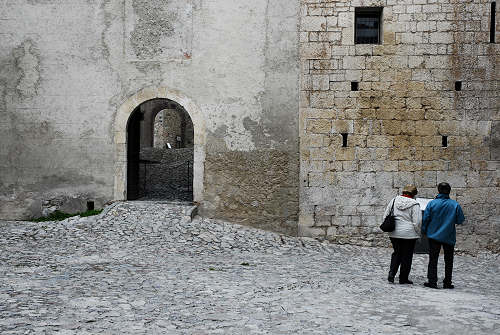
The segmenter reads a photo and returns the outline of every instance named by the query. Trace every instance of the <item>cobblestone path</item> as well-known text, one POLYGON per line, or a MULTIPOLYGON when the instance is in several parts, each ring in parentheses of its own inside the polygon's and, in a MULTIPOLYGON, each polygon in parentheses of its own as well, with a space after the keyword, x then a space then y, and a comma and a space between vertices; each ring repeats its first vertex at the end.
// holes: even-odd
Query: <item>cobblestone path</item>
POLYGON ((499 259, 497 255, 483 254, 478 257, 457 256, 455 264, 455 290, 431 290, 423 287, 427 256, 416 254, 411 278, 416 285, 389 284, 386 279, 391 250, 322 244, 314 240, 293 238, 211 220, 194 219, 192 223, 182 219, 189 207, 147 202, 116 203, 102 216, 46 223, 0 222, 0 334, 353 334, 493 334, 500 329, 500 278, 499 259))

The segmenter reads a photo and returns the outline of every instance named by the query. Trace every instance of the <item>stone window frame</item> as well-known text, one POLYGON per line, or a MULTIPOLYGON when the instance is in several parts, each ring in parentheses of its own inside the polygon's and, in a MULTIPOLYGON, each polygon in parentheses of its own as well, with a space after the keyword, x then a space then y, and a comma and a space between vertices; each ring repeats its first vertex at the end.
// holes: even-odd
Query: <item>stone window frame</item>
POLYGON ((359 44, 378 45, 382 44, 383 30, 383 7, 356 7, 354 13, 354 45, 359 44), (378 35, 377 42, 358 42, 358 31, 357 26, 358 18, 362 18, 367 17, 377 18, 379 23, 378 26, 378 35))

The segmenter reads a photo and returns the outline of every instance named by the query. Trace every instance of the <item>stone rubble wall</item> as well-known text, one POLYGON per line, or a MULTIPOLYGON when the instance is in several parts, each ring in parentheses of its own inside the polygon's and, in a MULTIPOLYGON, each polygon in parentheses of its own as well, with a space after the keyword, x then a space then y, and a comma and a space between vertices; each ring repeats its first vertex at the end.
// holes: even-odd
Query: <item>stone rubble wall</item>
POLYGON ((155 162, 155 164, 147 164, 146 168, 144 164, 140 164, 139 175, 140 196, 153 199, 169 200, 192 201, 193 165, 193 148, 170 149, 150 148, 143 148, 140 153, 140 159, 155 162))
MULTIPOLYGON (((300 108, 300 211, 299 234, 345 243, 368 245, 388 245, 388 238, 378 229, 386 204, 407 184, 415 184, 419 191, 418 197, 432 198, 437 194, 436 185, 444 180, 452 185, 452 197, 462 205, 467 221, 458 231, 458 248, 473 250, 485 248, 499 251, 500 212, 499 185, 500 134, 499 73, 500 49, 498 43, 489 43, 490 1, 380 0, 351 1, 303 0, 301 6, 300 45, 301 77, 300 108), (383 7, 382 40, 380 45, 354 44, 354 27, 355 7, 383 7), (348 146, 342 147, 342 133, 348 133, 348 146), (359 81, 359 91, 351 91, 351 81, 359 81), (455 81, 462 81, 462 91, 455 91, 455 81), (448 136, 448 147, 442 147, 442 136, 448 136)), ((498 14, 496 40, 500 38, 498 14)))
POLYGON ((297 190, 298 162, 295 155, 276 150, 241 152, 225 152, 207 155, 205 166, 206 170, 211 172, 205 177, 206 197, 213 200, 205 204, 205 211, 213 211, 216 218, 225 218, 232 222, 293 235, 297 235, 297 215, 298 201, 297 190))
POLYGON ((172 148, 177 148, 177 136, 182 136, 183 132, 182 127, 182 118, 181 113, 185 113, 184 140, 184 147, 193 147, 194 142, 194 138, 193 124, 190 119, 189 114, 183 110, 169 109, 165 109, 157 114, 154 123, 154 147, 159 148, 167 148, 167 143, 169 143, 172 148))

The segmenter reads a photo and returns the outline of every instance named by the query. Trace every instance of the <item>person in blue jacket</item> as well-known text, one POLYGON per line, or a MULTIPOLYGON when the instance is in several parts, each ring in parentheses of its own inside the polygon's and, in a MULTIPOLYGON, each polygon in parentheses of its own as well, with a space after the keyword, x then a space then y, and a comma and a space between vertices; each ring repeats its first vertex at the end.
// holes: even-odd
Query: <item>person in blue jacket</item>
POLYGON ((425 208, 421 230, 429 239, 429 258, 427 278, 428 282, 424 283, 424 287, 437 288, 437 267, 440 251, 442 246, 444 250, 445 272, 445 276, 443 282, 443 288, 453 289, 452 277, 454 250, 454 246, 456 242, 456 232, 455 225, 462 224, 465 219, 460 205, 454 200, 450 199, 449 195, 452 187, 447 183, 442 182, 438 186, 438 194, 435 199, 429 202, 425 208))

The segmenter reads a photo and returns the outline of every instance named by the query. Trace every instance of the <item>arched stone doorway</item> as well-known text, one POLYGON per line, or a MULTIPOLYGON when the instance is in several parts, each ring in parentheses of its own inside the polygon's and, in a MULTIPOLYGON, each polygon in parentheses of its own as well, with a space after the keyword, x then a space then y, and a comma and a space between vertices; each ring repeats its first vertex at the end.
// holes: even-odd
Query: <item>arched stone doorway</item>
POLYGON ((142 103, 135 109, 129 119, 127 130, 127 200, 141 199, 146 200, 170 200, 193 201, 193 142, 194 136, 192 119, 182 106, 171 100, 162 98, 156 98, 142 103))
POLYGON ((174 104, 183 110, 192 123, 193 134, 192 139, 193 160, 191 169, 192 173, 192 197, 195 202, 203 202, 203 182, 206 138, 205 121, 199 108, 189 98, 177 91, 163 87, 161 88, 148 88, 140 91, 121 105, 115 118, 114 130, 115 158, 115 177, 114 196, 115 200, 123 200, 130 199, 138 195, 133 193, 129 196, 128 192, 134 192, 133 187, 129 187, 129 182, 135 180, 129 174, 140 174, 141 165, 132 160, 140 161, 141 141, 147 143, 149 147, 154 148, 154 122, 156 114, 169 108, 174 104), (146 116, 140 112, 142 106, 159 103, 159 107, 147 115, 150 121, 140 120, 146 116), (141 136, 141 127, 149 127, 150 132, 146 133, 143 128, 141 136))

